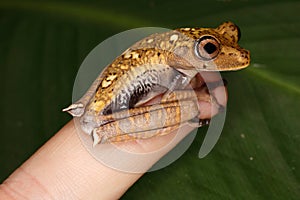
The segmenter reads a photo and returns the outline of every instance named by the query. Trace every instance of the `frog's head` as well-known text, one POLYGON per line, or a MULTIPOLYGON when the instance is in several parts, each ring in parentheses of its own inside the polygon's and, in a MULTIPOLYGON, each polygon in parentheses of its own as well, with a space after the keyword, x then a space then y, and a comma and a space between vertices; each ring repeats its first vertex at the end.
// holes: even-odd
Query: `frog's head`
POLYGON ((236 25, 231 22, 225 22, 215 29, 211 28, 182 28, 177 30, 190 38, 193 42, 193 46, 190 53, 189 60, 194 60, 194 63, 201 61, 202 66, 197 65, 201 70, 214 71, 225 71, 238 70, 244 68, 248 66, 250 62, 250 53, 248 50, 241 48, 238 44, 241 35, 239 29, 236 25))

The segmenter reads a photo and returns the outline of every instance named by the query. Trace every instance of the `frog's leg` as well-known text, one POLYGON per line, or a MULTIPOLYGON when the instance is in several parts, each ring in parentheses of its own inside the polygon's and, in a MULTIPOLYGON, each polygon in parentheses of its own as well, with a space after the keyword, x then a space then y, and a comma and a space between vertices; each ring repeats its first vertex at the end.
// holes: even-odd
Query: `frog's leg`
POLYGON ((148 138, 158 135, 165 135, 178 128, 183 123, 189 122, 192 126, 198 127, 209 124, 209 119, 200 120, 198 119, 199 111, 197 101, 203 101, 215 103, 209 94, 204 91, 183 90, 175 91, 171 93, 166 97, 162 99, 160 104, 146 106, 134 108, 116 113, 116 118, 110 122, 94 129, 92 134, 94 140, 94 144, 127 141, 148 138))
POLYGON ((198 116, 199 112, 197 102, 191 101, 174 101, 176 102, 171 102, 159 104, 160 109, 151 109, 156 106, 147 106, 149 111, 140 114, 125 118, 105 124, 93 130, 94 145, 101 143, 105 143, 125 141, 137 139, 149 138, 158 135, 164 135, 177 128, 182 124, 195 117, 198 116))
MULTIPOLYGON (((175 106, 171 104, 166 104, 169 103, 179 101, 179 102, 183 101, 187 101, 187 100, 196 102, 198 101, 202 101, 211 102, 214 104, 216 103, 214 98, 213 98, 207 93, 205 88, 200 88, 202 89, 192 90, 178 90, 171 92, 166 96, 164 95, 160 102, 160 104, 156 104, 147 106, 136 107, 126 110, 115 112, 109 115, 105 115, 104 117, 106 122, 110 122, 117 121, 121 119, 128 118, 133 116, 140 115, 157 110, 163 109, 163 104, 166 107, 175 106)), ((98 118, 99 121, 98 124, 101 124, 102 118, 98 118)))
MULTIPOLYGON (((100 143, 113 143, 120 142, 131 141, 135 140, 142 139, 150 138, 156 136, 160 136, 168 134, 175 130, 179 127, 179 125, 175 125, 173 126, 165 127, 160 129, 156 129, 138 132, 120 133, 118 135, 110 136, 111 137, 107 136, 104 132, 101 132, 104 130, 96 129, 94 130, 93 135, 93 146, 95 146, 100 143)), ((106 128, 107 127, 103 128, 106 129, 106 128)))
POLYGON ((215 98, 207 93, 206 86, 197 90, 179 90, 171 92, 168 96, 164 96, 160 103, 153 105, 134 108, 116 113, 116 118, 112 119, 109 123, 103 125, 93 130, 93 134, 94 144, 127 141, 148 138, 159 135, 165 135, 178 128, 183 123, 187 122, 191 125, 197 127, 210 124, 210 119, 198 119, 199 111, 197 101, 205 101, 215 105, 219 105, 215 98))
MULTIPOLYGON (((132 132, 126 133, 122 132, 118 134, 111 136, 107 136, 103 129, 105 129, 105 131, 109 129, 109 132, 111 135, 115 133, 110 131, 114 131, 117 129, 114 129, 113 124, 110 124, 110 127, 104 127, 100 129, 96 128, 93 132, 93 142, 94 140, 93 146, 94 146, 100 143, 113 143, 118 142, 131 141, 139 139, 145 139, 150 138, 156 136, 161 136, 166 135, 179 128, 181 124, 180 123, 174 125, 157 129, 153 129, 144 131, 136 132, 132 132)), ((197 126, 194 127, 200 127, 209 124, 209 120, 206 119, 202 120, 200 118, 200 120, 196 122, 197 126)), ((106 126, 108 125, 103 125, 106 126)))

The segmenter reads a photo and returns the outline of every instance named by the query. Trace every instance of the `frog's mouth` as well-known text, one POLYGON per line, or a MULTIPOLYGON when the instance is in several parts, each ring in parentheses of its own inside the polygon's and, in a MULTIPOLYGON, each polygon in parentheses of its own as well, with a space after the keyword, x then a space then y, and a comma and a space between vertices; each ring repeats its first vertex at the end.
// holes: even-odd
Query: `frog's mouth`
MULTIPOLYGON (((198 119, 210 119, 218 113, 223 111, 226 106, 227 102, 227 87, 226 89, 227 81, 221 78, 218 72, 201 72, 196 74, 189 83, 182 91, 192 90, 197 98, 198 108, 200 112, 198 119)), ((138 107, 143 106, 152 105, 161 103, 161 101, 168 92, 157 95, 148 101, 144 103, 139 105, 138 107)), ((191 99, 186 99, 189 100, 191 99)))

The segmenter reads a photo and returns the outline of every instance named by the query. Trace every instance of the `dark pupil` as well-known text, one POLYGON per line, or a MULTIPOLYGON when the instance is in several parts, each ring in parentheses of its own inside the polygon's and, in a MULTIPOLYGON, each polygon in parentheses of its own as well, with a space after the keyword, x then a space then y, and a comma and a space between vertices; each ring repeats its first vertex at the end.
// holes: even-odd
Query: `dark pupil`
POLYGON ((217 48, 214 44, 210 43, 208 43, 204 45, 204 50, 209 54, 210 54, 214 53, 217 49, 217 48))

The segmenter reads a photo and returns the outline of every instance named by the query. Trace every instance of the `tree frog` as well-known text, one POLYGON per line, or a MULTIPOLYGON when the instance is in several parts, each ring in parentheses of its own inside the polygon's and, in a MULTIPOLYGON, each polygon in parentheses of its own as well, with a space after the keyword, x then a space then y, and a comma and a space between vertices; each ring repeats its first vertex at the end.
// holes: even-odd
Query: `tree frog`
MULTIPOLYGON (((150 35, 134 44, 107 66, 95 81, 85 95, 78 101, 63 110, 68 112, 73 116, 79 118, 82 130, 93 137, 94 144, 126 141, 147 138, 168 133, 177 128, 183 123, 197 118, 200 111, 196 102, 200 100, 211 102, 211 96, 203 91, 205 87, 190 89, 186 89, 199 73, 205 71, 233 71, 245 68, 250 64, 250 52, 237 44, 240 38, 240 29, 231 22, 226 22, 215 28, 180 28, 168 32, 150 35), (158 95, 162 95, 161 101, 153 105, 146 104, 158 95)), ((209 123, 209 119, 202 119, 197 122, 199 126, 209 123)))

